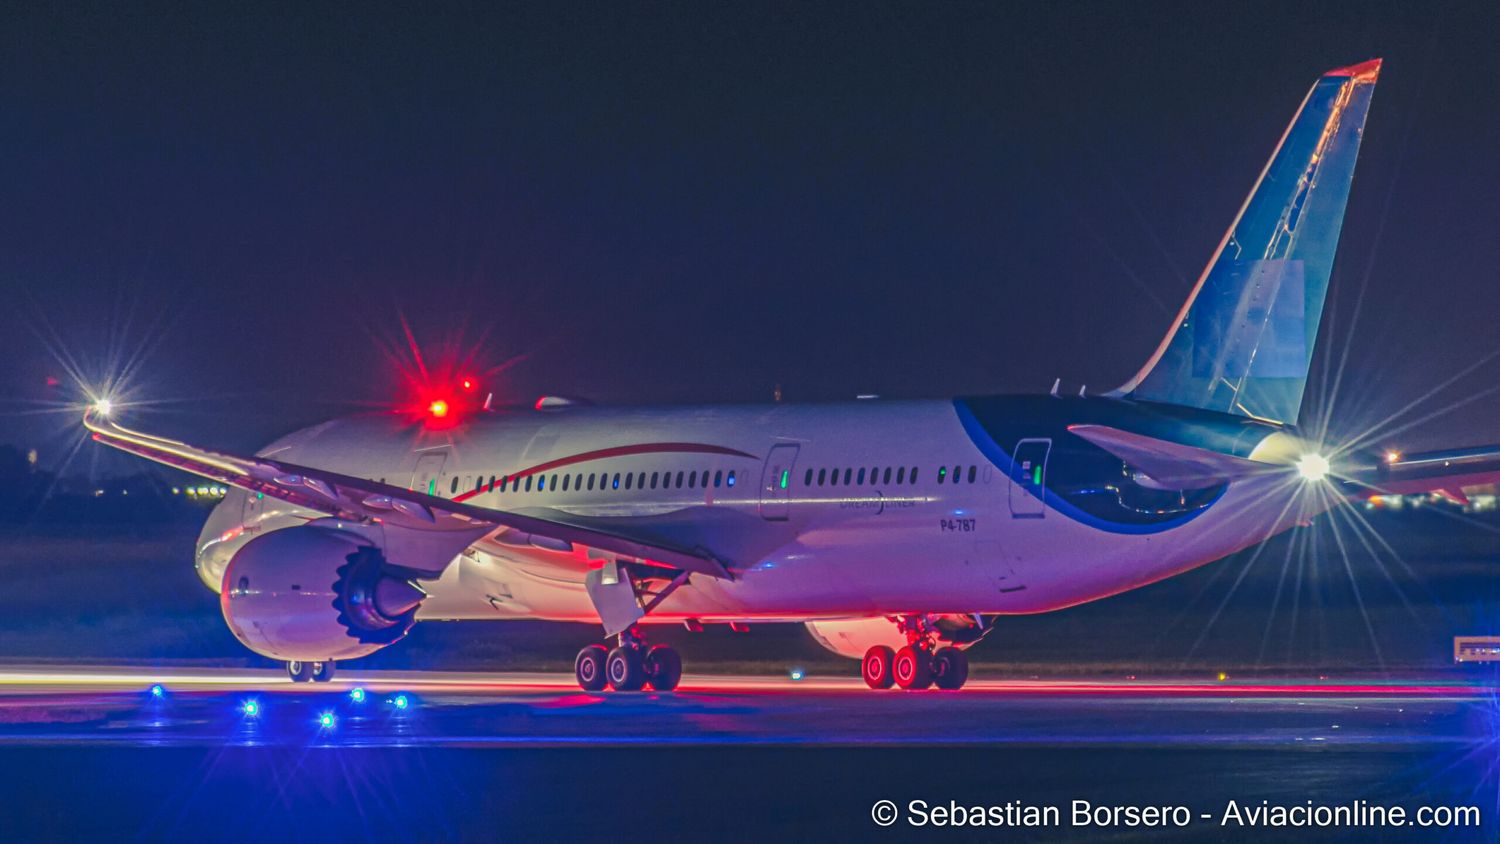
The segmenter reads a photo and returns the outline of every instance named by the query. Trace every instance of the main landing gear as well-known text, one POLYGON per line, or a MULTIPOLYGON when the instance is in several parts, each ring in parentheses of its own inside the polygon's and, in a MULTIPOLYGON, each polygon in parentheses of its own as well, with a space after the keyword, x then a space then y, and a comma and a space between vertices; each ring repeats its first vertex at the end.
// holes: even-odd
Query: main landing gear
POLYGON ((954 646, 938 646, 935 631, 924 617, 903 617, 896 622, 907 636, 908 644, 898 650, 882 645, 871 647, 862 659, 861 675, 871 689, 888 689, 894 685, 906 690, 923 690, 935 685, 941 690, 959 690, 967 681, 969 666, 965 652, 954 646))
POLYGON ((287 671, 292 681, 297 683, 314 682, 328 682, 333 679, 335 672, 335 663, 331 660, 318 662, 300 661, 293 660, 286 663, 287 671))
POLYGON ((632 627, 619 635, 617 647, 610 649, 601 644, 593 644, 581 649, 575 661, 575 677, 581 688, 587 691, 601 691, 607 686, 616 691, 635 691, 647 686, 658 691, 670 691, 676 688, 681 679, 682 665, 680 656, 674 648, 666 645, 648 646, 638 628, 632 627))

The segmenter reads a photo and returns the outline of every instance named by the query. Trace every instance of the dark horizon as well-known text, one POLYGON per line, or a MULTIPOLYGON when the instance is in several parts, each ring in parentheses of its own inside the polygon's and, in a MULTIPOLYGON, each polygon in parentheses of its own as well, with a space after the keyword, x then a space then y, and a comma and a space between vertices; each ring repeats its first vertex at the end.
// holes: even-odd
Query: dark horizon
MULTIPOLYGON (((58 462, 82 433, 69 413, 36 414, 70 387, 50 345, 62 347, 97 378, 110 358, 143 350, 135 395, 171 403, 138 410, 131 420, 203 444, 247 451, 296 426, 396 399, 400 379, 380 348, 400 344, 403 317, 429 352, 449 343, 475 349, 482 368, 514 361, 494 383, 505 401, 555 392, 610 403, 768 402, 777 383, 791 401, 1045 391, 1054 379, 1102 393, 1129 378, 1154 348, 1309 85, 1325 70, 1379 56, 1386 59, 1349 205, 1315 372, 1349 359, 1336 417, 1351 431, 1393 412, 1495 351, 1492 267, 1500 264, 1500 242, 1486 234, 1500 212, 1500 119, 1489 103, 1494 12, 1478 3, 1427 10, 1393 3, 1339 8, 1077 5, 700 9, 688 6, 483 14, 476 11, 339 18, 312 11, 279 21, 212 10, 14 10, 5 28, 0 103, 8 117, 0 223, 0 275, 13 303, 0 317, 2 442, 39 446, 58 462)), ((1500 367, 1488 360, 1403 417, 1471 400, 1392 441, 1410 449, 1494 442, 1500 367)))

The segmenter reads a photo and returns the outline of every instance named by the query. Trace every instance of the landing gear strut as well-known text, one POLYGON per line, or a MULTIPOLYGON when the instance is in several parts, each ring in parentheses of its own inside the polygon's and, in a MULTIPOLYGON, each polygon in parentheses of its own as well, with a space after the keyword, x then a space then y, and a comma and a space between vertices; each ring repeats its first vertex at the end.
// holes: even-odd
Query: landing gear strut
POLYGON ((957 647, 937 645, 937 632, 924 616, 910 616, 897 619, 898 628, 907 636, 908 644, 897 651, 883 645, 871 646, 862 660, 861 675, 871 689, 887 689, 895 685, 905 690, 923 690, 935 685, 941 690, 959 690, 966 682, 969 668, 966 653, 957 647))
POLYGON ((675 649, 666 645, 648 646, 638 627, 632 627, 619 635, 617 646, 610 650, 600 644, 591 644, 580 651, 575 661, 575 677, 581 688, 587 691, 601 691, 607 686, 616 691, 635 691, 647 686, 658 691, 670 691, 675 689, 680 681, 682 670, 681 657, 675 649))

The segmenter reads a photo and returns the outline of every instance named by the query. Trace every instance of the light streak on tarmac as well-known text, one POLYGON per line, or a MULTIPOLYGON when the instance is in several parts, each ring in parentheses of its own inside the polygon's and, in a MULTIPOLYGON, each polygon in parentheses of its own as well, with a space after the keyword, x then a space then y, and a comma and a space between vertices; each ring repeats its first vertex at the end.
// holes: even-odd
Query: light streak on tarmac
POLYGON ((871 691, 855 678, 814 677, 795 682, 784 676, 690 676, 675 693, 586 693, 574 686, 571 675, 400 671, 344 671, 333 682, 298 684, 275 670, 177 668, 158 671, 119 667, 12 666, 0 671, 0 746, 49 745, 376 747, 672 746, 738 745, 837 746, 950 744, 1071 746, 1100 745, 1171 747, 1291 747, 1335 744, 1347 747, 1469 746, 1491 740, 1488 725, 1498 720, 1495 689, 1459 675, 1430 675, 1403 680, 1205 679, 977 679, 960 691, 871 691), (255 717, 245 718, 246 699, 256 700, 255 717), (350 696, 353 688, 367 690, 363 703, 350 696), (166 690, 158 697, 147 691, 158 683, 166 690))
MULTIPOLYGON (((1422 678, 1414 681, 1269 679, 1228 682, 1194 678, 1154 680, 1063 679, 972 679, 962 692, 869 691, 858 678, 807 677, 797 682, 783 676, 687 675, 680 689, 684 693, 735 693, 782 692, 794 696, 815 693, 845 693, 863 696, 941 695, 1030 696, 1038 695, 1139 696, 1200 698, 1249 697, 1439 697, 1455 699, 1488 699, 1500 694, 1500 687, 1447 679, 1422 678)), ((183 668, 157 671, 120 667, 73 667, 25 666, 0 669, 0 697, 39 691, 106 692, 146 689, 157 683, 174 692, 193 691, 347 692, 359 686, 374 691, 418 691, 510 694, 517 693, 580 693, 570 675, 549 673, 496 673, 415 671, 343 672, 327 684, 295 684, 282 672, 272 670, 183 668)))

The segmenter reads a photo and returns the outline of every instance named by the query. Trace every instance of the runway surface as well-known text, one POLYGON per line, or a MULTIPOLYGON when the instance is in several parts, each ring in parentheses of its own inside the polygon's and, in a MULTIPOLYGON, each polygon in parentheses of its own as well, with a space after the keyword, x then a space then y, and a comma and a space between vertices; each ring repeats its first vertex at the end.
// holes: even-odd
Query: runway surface
POLYGON ((330 684, 293 684, 280 671, 15 667, 0 670, 0 744, 384 746, 729 745, 1097 744, 1190 747, 1336 745, 1394 746, 1472 743, 1500 738, 1500 704, 1494 687, 1463 675, 1402 681, 1296 680, 975 680, 960 692, 871 691, 855 678, 687 677, 676 693, 584 693, 566 675, 417 672, 343 672, 330 684))
POLYGON ((656 838, 703 841, 868 837, 916 833, 903 822, 891 830, 873 825, 871 809, 878 801, 1047 806, 1180 804, 1193 809, 1192 826, 1174 830, 1062 826, 1031 831, 1028 840, 1201 840, 1226 834, 1214 818, 1232 801, 1301 804, 1479 807, 1478 825, 1460 829, 1342 829, 1324 838, 1438 841, 1494 839, 1500 814, 1500 706, 1486 675, 1455 674, 1399 681, 1317 680, 977 681, 961 692, 871 692, 856 679, 689 676, 677 693, 587 694, 564 675, 344 672, 330 684, 293 684, 276 671, 9 667, 0 670, 0 822, 21 841, 128 836, 151 840, 331 841, 656 838))

